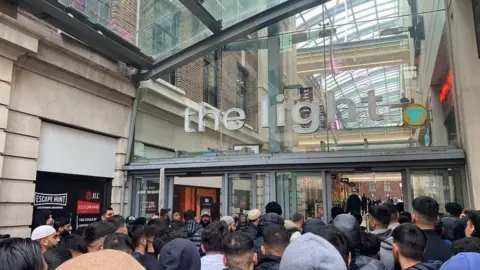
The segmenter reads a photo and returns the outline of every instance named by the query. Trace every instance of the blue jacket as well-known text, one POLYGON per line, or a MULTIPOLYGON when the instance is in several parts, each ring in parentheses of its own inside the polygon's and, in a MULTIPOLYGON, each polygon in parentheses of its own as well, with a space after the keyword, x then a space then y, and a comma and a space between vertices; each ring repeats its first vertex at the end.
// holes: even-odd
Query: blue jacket
POLYGON ((194 243, 201 252, 201 236, 203 232, 203 227, 198 223, 193 220, 186 220, 184 224, 184 230, 187 235, 188 239, 194 243))

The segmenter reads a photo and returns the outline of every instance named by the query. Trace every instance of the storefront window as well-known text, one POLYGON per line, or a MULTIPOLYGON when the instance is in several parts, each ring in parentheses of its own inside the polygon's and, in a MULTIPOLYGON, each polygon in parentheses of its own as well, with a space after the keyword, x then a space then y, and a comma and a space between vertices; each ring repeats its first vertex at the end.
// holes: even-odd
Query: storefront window
POLYGON ((229 179, 231 193, 229 213, 238 215, 241 219, 242 223, 246 221, 246 217, 250 209, 256 208, 263 212, 264 202, 264 184, 267 179, 267 174, 261 173, 234 173, 229 175, 228 179, 229 179))
POLYGON ((159 211, 158 205, 159 201, 159 177, 134 177, 134 182, 137 186, 135 195, 136 197, 136 202, 138 202, 139 212, 138 216, 149 218, 153 215, 158 215, 159 211))

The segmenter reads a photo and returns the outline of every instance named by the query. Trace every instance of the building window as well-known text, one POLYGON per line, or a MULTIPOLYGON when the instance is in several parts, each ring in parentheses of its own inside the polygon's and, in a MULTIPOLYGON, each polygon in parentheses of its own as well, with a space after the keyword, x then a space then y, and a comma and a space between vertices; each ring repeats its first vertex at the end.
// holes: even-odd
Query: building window
POLYGON ((245 68, 238 64, 237 67, 237 73, 236 90, 237 94, 236 101, 236 107, 242 109, 247 115, 247 87, 246 83, 248 78, 248 74, 245 68))
POLYGON ((213 52, 204 57, 204 102, 205 102, 217 108, 219 107, 218 101, 219 97, 218 81, 218 60, 217 53, 213 52))
POLYGON ((176 85, 176 71, 172 71, 172 72, 162 75, 161 78, 162 79, 167 82, 173 85, 176 85))
POLYGON ((179 13, 177 8, 170 3, 170 1, 161 0, 157 0, 154 7, 155 23, 152 28, 152 45, 153 53, 156 54, 164 52, 173 49, 178 43, 178 37, 179 13))
POLYGON ((71 6, 87 15, 90 21, 106 26, 110 24, 111 9, 110 2, 112 1, 98 0, 86 0, 82 1, 74 0, 60 0, 59 2, 66 6, 71 6))
POLYGON ((369 191, 374 191, 372 192, 376 191, 376 183, 374 182, 369 182, 369 191))
POLYGON ((391 190, 391 183, 389 182, 384 182, 384 191, 386 192, 390 192, 391 190))

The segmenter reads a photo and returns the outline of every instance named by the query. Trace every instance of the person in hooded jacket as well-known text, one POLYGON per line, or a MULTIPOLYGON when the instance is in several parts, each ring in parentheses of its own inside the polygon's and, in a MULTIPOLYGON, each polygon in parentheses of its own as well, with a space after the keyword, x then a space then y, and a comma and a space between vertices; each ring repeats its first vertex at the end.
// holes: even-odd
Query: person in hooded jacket
POLYGON ((422 262, 424 251, 427 245, 427 238, 422 230, 413 224, 406 223, 398 226, 394 230, 392 234, 393 240, 393 253, 396 261, 401 267, 401 269, 408 270, 437 270, 441 266, 442 262, 438 261, 432 262, 422 262))
POLYGON ((264 257, 261 251, 261 246, 263 245, 264 241, 264 233, 266 233, 267 229, 275 227, 279 227, 283 228, 284 226, 284 218, 276 213, 271 212, 263 215, 260 218, 259 228, 262 235, 256 239, 254 241, 255 251, 256 249, 258 263, 261 263, 264 257))
POLYGON ((159 260, 159 270, 201 270, 201 260, 200 255, 196 246, 194 243, 186 239, 180 238, 176 238, 165 245, 161 250, 159 260))
POLYGON ((380 255, 380 260, 385 266, 387 270, 394 270, 395 266, 395 262, 392 251, 393 238, 391 237, 392 231, 389 227, 391 220, 391 211, 384 205, 377 205, 372 207, 369 211, 368 220, 369 225, 372 234, 376 235, 381 241, 380 255))
POLYGON ((253 210, 250 210, 247 216, 248 221, 246 223, 240 230, 246 233, 251 236, 253 240, 254 240, 261 236, 261 233, 259 227, 261 213, 260 210, 256 209, 251 209, 253 210))
POLYGON ((446 239, 447 239, 453 242, 455 240, 454 233, 454 229, 460 221, 459 220, 461 215, 463 211, 463 207, 459 204, 454 202, 450 202, 445 205, 445 209, 448 214, 440 218, 440 220, 443 224, 444 235, 446 239))
POLYGON ((349 214, 341 214, 336 217, 333 222, 333 225, 341 230, 347 237, 349 241, 350 250, 351 258, 349 266, 349 270, 357 269, 364 270, 386 270, 385 265, 380 261, 370 257, 365 256, 360 254, 362 248, 361 241, 361 229, 355 217, 349 214))
POLYGON ((195 212, 191 210, 189 210, 184 213, 184 221, 185 219, 183 230, 184 228, 184 231, 187 235, 188 239, 194 243, 197 247, 200 253, 201 251, 201 237, 203 230, 203 229, 202 225, 201 225, 195 221, 195 212))
POLYGON ((283 254, 285 250, 289 244, 290 240, 288 232, 284 228, 280 227, 274 227, 268 229, 264 234, 264 242, 261 248, 262 253, 264 257, 261 262, 256 265, 255 270, 278 270, 280 266, 280 262, 283 254))
POLYGON ((346 204, 346 213, 355 214, 360 214, 361 216, 361 208, 362 202, 360 197, 356 194, 351 194, 348 198, 346 204))

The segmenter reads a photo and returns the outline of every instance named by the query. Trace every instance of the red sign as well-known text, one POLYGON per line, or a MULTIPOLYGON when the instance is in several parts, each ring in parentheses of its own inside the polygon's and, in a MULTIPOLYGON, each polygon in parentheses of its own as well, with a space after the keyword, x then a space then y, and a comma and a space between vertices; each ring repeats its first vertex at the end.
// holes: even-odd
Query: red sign
POLYGON ((77 214, 100 214, 100 202, 93 202, 81 201, 77 201, 77 214))
POLYGON ((443 102, 445 101, 450 90, 453 82, 453 74, 450 72, 449 72, 441 89, 440 96, 440 101, 443 102))

